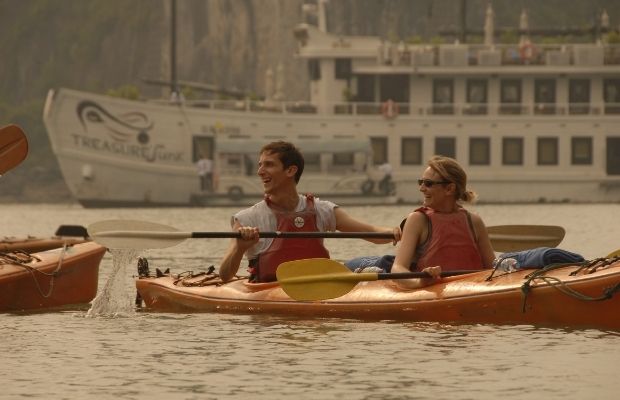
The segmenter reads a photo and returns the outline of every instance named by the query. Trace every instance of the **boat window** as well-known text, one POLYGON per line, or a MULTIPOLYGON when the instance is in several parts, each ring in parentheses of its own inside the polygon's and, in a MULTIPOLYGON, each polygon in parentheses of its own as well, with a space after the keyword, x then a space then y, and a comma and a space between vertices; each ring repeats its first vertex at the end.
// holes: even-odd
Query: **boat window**
POLYGON ((606 170, 607 174, 612 175, 620 175, 620 137, 607 137, 606 144, 606 155, 607 161, 606 170))
POLYGON ((311 80, 320 80, 321 78, 320 68, 320 64, 318 60, 309 60, 308 64, 308 68, 309 76, 311 80))
POLYGON ((401 165, 422 165, 422 137, 403 137, 401 144, 401 165))
POLYGON ((606 114, 620 114, 620 79, 604 79, 604 89, 605 111, 606 114))
MULTIPOLYGON (((375 103, 375 80, 373 75, 357 75, 357 92, 355 100, 359 102, 375 103)), ((358 110, 358 112, 362 113, 362 110, 358 110)))
POLYGON ((335 166, 353 166, 354 162, 354 153, 350 152, 339 152, 333 154, 333 162, 335 166))
MULTIPOLYGON (((397 103, 409 103, 409 75, 382 75, 380 78, 380 101, 383 102, 391 100, 397 103)), ((407 110, 403 109, 398 112, 406 112, 407 110)))
POLYGON ((435 137, 435 154, 453 158, 456 158, 456 137, 435 137))
POLYGON ((453 102, 454 98, 453 97, 454 90, 453 89, 454 83, 452 79, 435 79, 433 82, 433 105, 432 114, 454 114, 453 102))
POLYGON ((380 165, 388 162, 388 145, 387 138, 383 137, 371 137, 370 139, 372 152, 373 156, 373 165, 380 165))
POLYGON ((518 137, 505 137, 502 141, 502 161, 503 165, 523 165, 523 138, 518 137))
POLYGON ((592 141, 592 137, 572 137, 571 144, 571 161, 573 165, 592 165, 592 156, 593 152, 592 141))
POLYGON ((534 83, 534 101, 535 103, 534 114, 556 114, 556 83, 554 79, 536 79, 534 83))
POLYGON ((521 101, 521 80, 517 79, 502 79, 500 83, 500 100, 501 104, 500 109, 500 114, 521 114, 522 110, 521 101))
POLYGON ((466 99, 467 105, 463 113, 473 115, 487 114, 487 80, 481 79, 467 79, 467 86, 466 99))
POLYGON ((590 100, 590 81, 587 79, 571 79, 569 82, 569 114, 589 114, 590 100))
POLYGON ((193 136, 193 149, 192 154, 193 158, 193 162, 197 162, 201 157, 201 155, 213 160, 214 146, 214 138, 211 136, 193 136))
POLYGON ((321 172, 321 153, 303 153, 304 161, 304 172, 321 172))
POLYGON ((490 138, 486 137, 470 137, 469 156, 469 165, 490 165, 490 138))
POLYGON ((538 140, 538 165, 558 165, 558 138, 554 137, 539 137, 538 140))
POLYGON ((351 78, 352 66, 351 59, 347 58, 342 59, 335 59, 335 78, 340 79, 347 80, 351 78))

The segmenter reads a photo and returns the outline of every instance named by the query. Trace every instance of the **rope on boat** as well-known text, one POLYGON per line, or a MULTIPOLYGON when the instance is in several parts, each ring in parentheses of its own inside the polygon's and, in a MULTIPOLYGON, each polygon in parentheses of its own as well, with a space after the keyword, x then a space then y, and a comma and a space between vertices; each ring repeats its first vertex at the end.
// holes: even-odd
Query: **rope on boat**
POLYGON ((35 283, 35 286, 40 295, 44 298, 48 298, 52 295, 55 279, 62 266, 68 245, 65 243, 62 248, 58 261, 56 269, 50 273, 38 269, 26 264, 35 260, 40 262, 41 259, 32 254, 19 250, 9 253, 0 253, 0 264, 6 263, 20 266, 30 273, 35 283), (47 293, 44 293, 40 283, 35 274, 36 273, 50 277, 50 281, 47 293))
MULTIPOLYGON (((577 264, 550 264, 541 269, 531 273, 525 277, 526 280, 520 288, 523 294, 522 313, 526 313, 526 304, 528 296, 533 289, 531 285, 533 281, 541 281, 567 295, 576 299, 584 301, 602 301, 611 299, 616 293, 620 292, 620 283, 613 286, 605 288, 600 296, 595 297, 586 295, 571 288, 564 282, 558 278, 545 276, 546 273, 552 270, 561 268, 577 264)), ((592 260, 579 263, 579 267, 568 275, 573 276, 584 270, 586 274, 591 274, 603 267, 614 263, 620 260, 620 257, 615 257, 611 258, 599 258, 592 260)))

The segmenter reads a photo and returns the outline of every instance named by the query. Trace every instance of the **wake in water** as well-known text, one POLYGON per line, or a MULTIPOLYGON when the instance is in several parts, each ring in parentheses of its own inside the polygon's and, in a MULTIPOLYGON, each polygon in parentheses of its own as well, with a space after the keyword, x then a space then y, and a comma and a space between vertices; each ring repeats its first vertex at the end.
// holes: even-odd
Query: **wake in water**
POLYGON ((127 282, 126 266, 134 263, 138 255, 138 251, 134 249, 110 249, 113 257, 113 269, 102 291, 96 297, 93 301, 91 307, 87 312, 86 317, 127 315, 135 313, 135 311, 131 297, 133 293, 130 288, 134 287, 127 282))

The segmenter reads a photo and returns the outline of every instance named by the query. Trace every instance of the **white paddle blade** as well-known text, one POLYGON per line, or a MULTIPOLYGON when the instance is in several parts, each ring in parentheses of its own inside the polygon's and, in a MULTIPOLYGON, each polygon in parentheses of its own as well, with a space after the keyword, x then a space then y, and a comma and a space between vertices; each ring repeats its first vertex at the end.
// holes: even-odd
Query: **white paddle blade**
POLYGON ((191 233, 184 232, 180 232, 175 228, 161 224, 151 222, 134 220, 106 220, 93 223, 88 226, 88 233, 93 240, 109 248, 116 249, 141 249, 164 248, 174 246, 191 237, 191 233))

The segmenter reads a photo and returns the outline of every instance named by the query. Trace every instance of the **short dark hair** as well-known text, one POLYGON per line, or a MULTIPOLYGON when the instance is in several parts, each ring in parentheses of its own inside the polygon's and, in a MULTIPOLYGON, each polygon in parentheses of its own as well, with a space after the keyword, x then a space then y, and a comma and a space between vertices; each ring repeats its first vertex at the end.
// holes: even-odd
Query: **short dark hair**
POLYGON ((274 141, 262 147, 260 154, 267 152, 270 153, 277 154, 285 169, 293 165, 297 167, 297 171, 295 175, 295 182, 298 183, 304 170, 304 160, 303 156, 298 148, 290 142, 280 141, 274 141))

